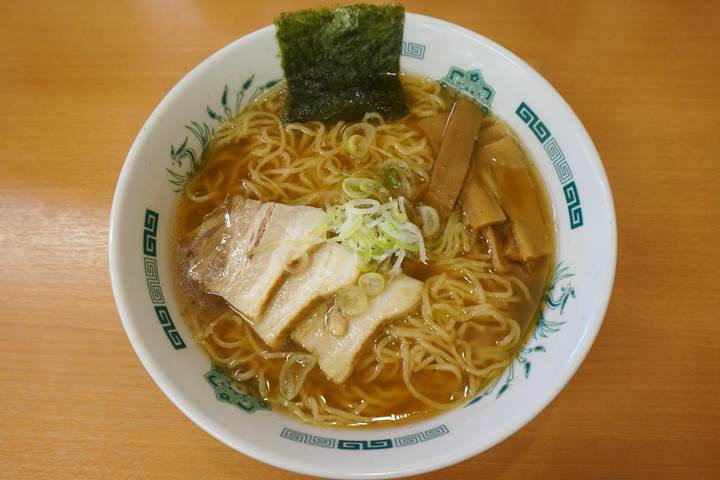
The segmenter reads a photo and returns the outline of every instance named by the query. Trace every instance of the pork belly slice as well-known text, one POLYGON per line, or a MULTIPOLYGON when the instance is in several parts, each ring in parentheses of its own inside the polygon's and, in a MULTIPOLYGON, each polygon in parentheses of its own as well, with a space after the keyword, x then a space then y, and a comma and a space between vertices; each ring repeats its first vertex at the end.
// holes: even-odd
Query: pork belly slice
POLYGON ((389 281, 384 291, 371 300, 368 307, 362 314, 346 317, 347 327, 345 335, 337 336, 332 334, 325 320, 329 305, 325 303, 313 311, 309 317, 301 322, 292 334, 292 339, 317 357, 320 367, 329 379, 339 384, 343 383, 352 373, 358 355, 364 346, 374 335, 384 322, 406 315, 413 311, 419 304, 423 282, 401 274, 389 281))
POLYGON ((195 242, 194 249, 197 260, 190 272, 192 277, 204 284, 208 291, 223 297, 232 307, 252 321, 260 316, 269 297, 289 264, 323 241, 324 233, 320 227, 326 214, 321 209, 303 206, 291 206, 275 203, 264 203, 235 196, 230 200, 228 208, 209 217, 205 222, 212 222, 211 234, 201 227, 202 237, 195 242), (222 215, 222 222, 218 222, 217 215, 222 215))
POLYGON ((310 264, 304 269, 296 273, 288 275, 269 302, 263 314, 254 324, 254 329, 263 340, 270 346, 275 349, 279 348, 287 337, 292 327, 303 318, 299 315, 318 299, 331 296, 340 289, 355 282, 359 272, 357 256, 342 246, 336 243, 326 243, 320 247, 311 255, 310 264))

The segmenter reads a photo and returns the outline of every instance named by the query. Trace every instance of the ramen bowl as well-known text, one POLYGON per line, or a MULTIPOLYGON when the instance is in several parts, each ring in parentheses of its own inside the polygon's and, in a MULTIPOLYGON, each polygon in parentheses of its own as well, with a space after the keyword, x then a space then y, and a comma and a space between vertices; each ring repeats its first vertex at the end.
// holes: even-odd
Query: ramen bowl
POLYGON ((282 77, 274 26, 270 26, 246 36, 219 51, 191 71, 164 98, 142 128, 130 149, 116 188, 110 222, 110 269, 114 294, 122 322, 135 351, 154 381, 179 409, 211 435, 241 453, 283 469, 330 478, 390 478, 435 470, 483 452, 512 434, 538 414, 564 387, 587 354, 602 322, 612 288, 616 258, 616 228, 612 198, 603 167, 591 139, 567 103, 538 73, 510 52, 478 34, 434 18, 407 13, 400 69, 432 78, 469 95, 510 125, 530 155, 548 192, 556 229, 556 265, 536 328, 508 368, 471 401, 460 407, 415 423, 380 429, 325 428, 308 425, 272 409, 262 400, 240 390, 206 357, 184 322, 173 285, 169 227, 178 193, 202 157, 203 147, 221 121, 241 109, 253 95, 277 83, 282 77))

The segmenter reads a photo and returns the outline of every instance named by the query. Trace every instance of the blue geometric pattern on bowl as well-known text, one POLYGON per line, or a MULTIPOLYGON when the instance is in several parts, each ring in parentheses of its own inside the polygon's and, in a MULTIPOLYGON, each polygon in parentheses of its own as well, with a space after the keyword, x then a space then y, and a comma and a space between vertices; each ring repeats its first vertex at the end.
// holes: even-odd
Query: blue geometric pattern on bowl
POLYGON ((557 141, 552 135, 550 131, 537 115, 525 102, 521 102, 515 111, 517 115, 529 128, 543 146, 554 167, 560 181, 563 186, 563 190, 569 215, 571 230, 583 226, 583 216, 579 194, 576 183, 573 180, 573 174, 565 156, 557 141))
POLYGON ((157 232, 159 220, 159 214, 152 210, 146 209, 143 225, 143 238, 142 242, 144 270, 150 299, 154 306, 155 314, 171 344, 176 350, 186 348, 186 345, 176 328, 166 305, 160 281, 156 257, 157 251, 157 232))
POLYGON ((230 379, 225 374, 221 368, 215 365, 211 365, 211 370, 204 375, 204 377, 214 390, 217 400, 228 403, 235 406, 248 413, 252 413, 258 410, 270 410, 270 406, 267 402, 239 389, 237 385, 230 379))
POLYGON ((332 449, 336 448, 342 450, 377 450, 395 448, 399 448, 414 445, 434 439, 449 433, 448 426, 441 424, 427 430, 407 435, 390 438, 367 440, 352 440, 338 439, 331 437, 317 436, 289 428, 284 428, 280 433, 280 437, 295 442, 317 447, 332 449))
POLYGON ((492 110, 492 102, 495 95, 495 91, 490 85, 485 82, 480 70, 465 70, 456 66, 451 66, 446 76, 439 81, 443 86, 455 89, 470 96, 477 102, 484 106, 488 110, 492 110))
POLYGON ((401 52, 402 56, 404 56, 421 60, 424 58, 426 49, 425 45, 419 43, 402 41, 402 48, 401 52))

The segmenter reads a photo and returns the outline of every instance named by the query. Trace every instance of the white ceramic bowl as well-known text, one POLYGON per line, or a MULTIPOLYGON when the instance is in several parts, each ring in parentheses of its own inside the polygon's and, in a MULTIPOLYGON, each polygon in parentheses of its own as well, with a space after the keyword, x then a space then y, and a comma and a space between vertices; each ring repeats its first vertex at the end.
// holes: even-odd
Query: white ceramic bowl
POLYGON ((377 430, 330 429, 308 426, 282 414, 263 409, 263 404, 232 388, 195 343, 180 314, 171 281, 168 232, 178 187, 212 128, 247 102, 254 91, 282 77, 274 26, 270 26, 246 36, 217 52, 190 72, 167 95, 150 116, 132 145, 116 188, 110 222, 110 268, 115 299, 126 333, 147 371, 175 405, 203 429, 227 445, 251 457, 288 470, 334 478, 385 478, 414 474, 440 468, 482 452, 512 434, 541 411, 563 388, 585 357, 603 320, 612 287, 616 258, 616 225, 610 189, 598 154, 584 127, 560 95, 534 70, 510 52, 482 36, 455 25, 429 17, 407 13, 401 64, 402 70, 437 79, 468 92, 510 124, 532 156, 550 194, 557 230, 557 275, 548 294, 537 331, 514 362, 478 399, 464 407, 411 425, 377 430))

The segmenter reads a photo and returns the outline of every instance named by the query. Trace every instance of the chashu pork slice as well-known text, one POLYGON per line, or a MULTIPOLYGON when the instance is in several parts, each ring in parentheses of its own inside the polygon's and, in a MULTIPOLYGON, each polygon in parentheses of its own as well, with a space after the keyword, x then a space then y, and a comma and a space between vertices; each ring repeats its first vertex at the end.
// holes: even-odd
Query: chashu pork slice
POLYGON ((406 315, 415 309, 420 300, 423 282, 401 274, 393 278, 382 292, 371 300, 368 307, 363 313, 345 318, 347 325, 345 335, 333 335, 325 319, 328 308, 327 303, 313 311, 309 317, 301 322, 292 334, 292 339, 317 357, 320 367, 329 379, 339 384, 343 383, 352 373, 357 356, 365 345, 384 322, 406 315))
POLYGON ((317 249, 311 256, 310 263, 304 270, 288 275, 269 302, 263 314, 254 324, 254 329, 263 340, 270 346, 276 349, 280 347, 294 325, 303 318, 301 314, 318 299, 329 297, 343 287, 354 283, 359 273, 357 256, 342 246, 336 243, 326 243, 317 249))
POLYGON ((196 259, 190 273, 194 279, 204 284, 208 291, 223 297, 231 306, 252 321, 260 316, 267 301, 288 265, 324 240, 324 232, 321 227, 325 217, 324 210, 303 206, 291 206, 275 203, 265 203, 236 196, 230 199, 228 207, 208 217, 209 228, 200 227, 200 233, 193 246, 196 259))

